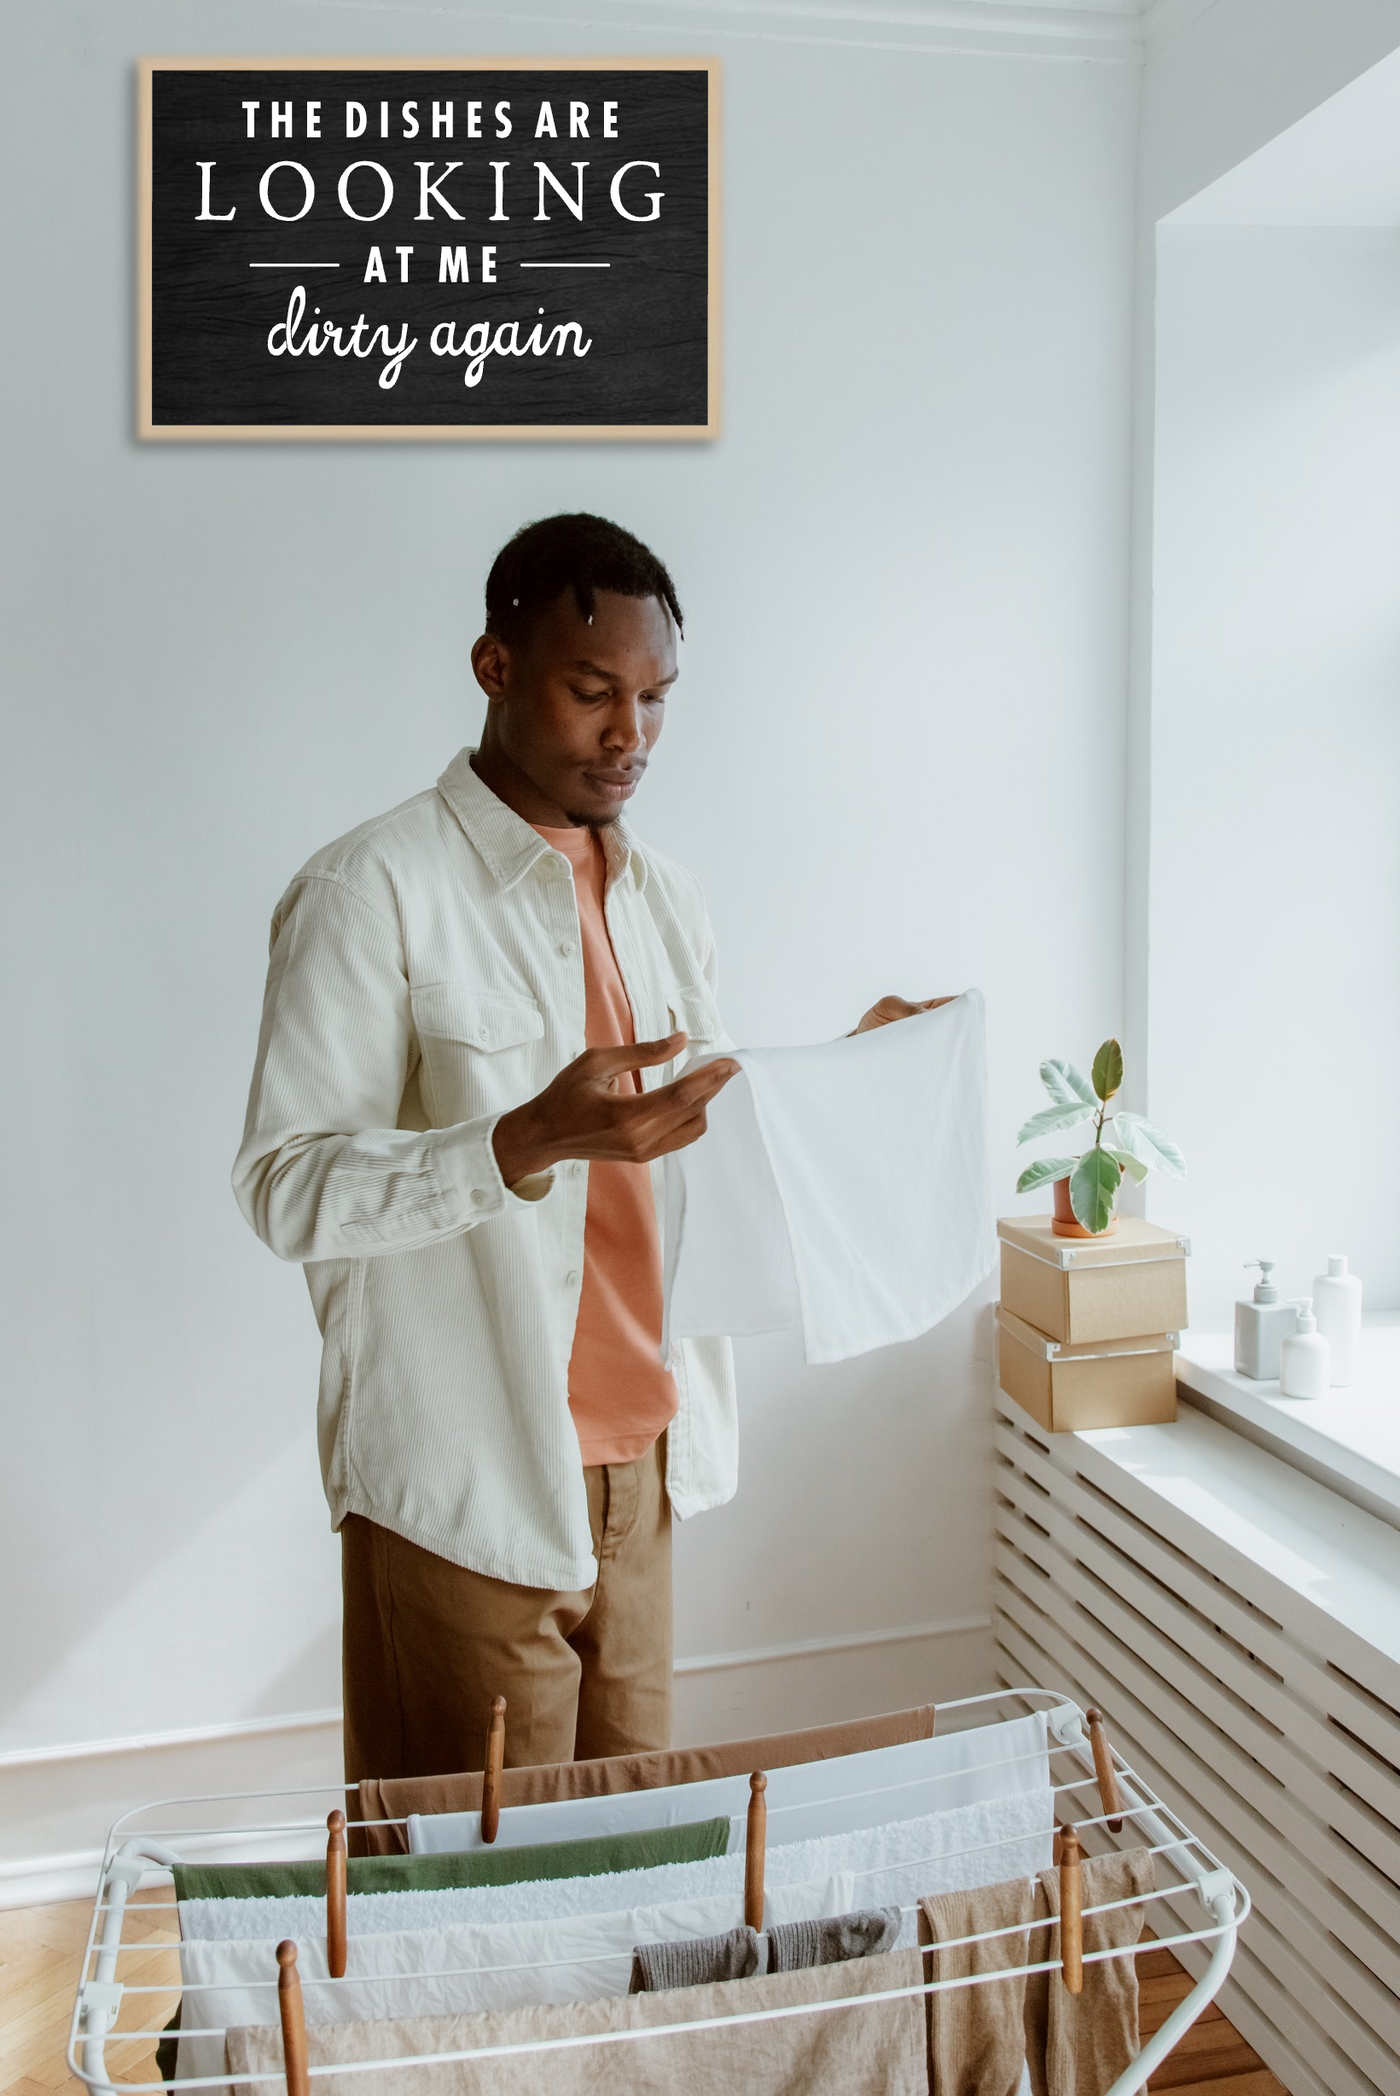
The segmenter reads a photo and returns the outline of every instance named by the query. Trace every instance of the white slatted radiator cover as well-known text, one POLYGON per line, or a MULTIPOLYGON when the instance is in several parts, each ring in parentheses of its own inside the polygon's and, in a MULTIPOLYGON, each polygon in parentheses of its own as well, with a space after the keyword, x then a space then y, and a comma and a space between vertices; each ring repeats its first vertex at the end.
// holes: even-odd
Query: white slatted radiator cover
MULTIPOLYGON (((1249 1483, 1290 1502, 1323 1489, 1184 1405, 1178 1425, 1099 1437, 1100 1446, 1073 1434, 1049 1435, 1000 1392, 997 1398, 997 1661, 1000 1680, 1060 1684, 1085 1704, 1099 1705, 1124 1753, 1249 1886, 1256 1912, 1244 1930, 1221 2008, 1295 2096, 1400 2096, 1400 1665, 1327 1607, 1335 1581, 1260 1533, 1257 1556, 1224 1539, 1208 1493, 1187 1482, 1169 1497, 1137 1474, 1123 1451, 1132 1433, 1185 1436, 1175 1445, 1208 1455, 1221 1434, 1250 1466, 1249 1483)), ((1394 1534, 1369 1515, 1339 1505, 1333 1521, 1365 1527, 1382 1580, 1394 1534)))

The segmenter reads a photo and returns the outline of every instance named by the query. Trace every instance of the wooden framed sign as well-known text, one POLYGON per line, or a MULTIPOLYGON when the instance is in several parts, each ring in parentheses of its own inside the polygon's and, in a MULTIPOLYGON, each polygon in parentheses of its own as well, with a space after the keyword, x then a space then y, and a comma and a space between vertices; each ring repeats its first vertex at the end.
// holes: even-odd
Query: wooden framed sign
POLYGON ((140 65, 139 434, 148 439, 703 438, 717 434, 719 373, 718 62, 710 59, 172 59, 140 65))

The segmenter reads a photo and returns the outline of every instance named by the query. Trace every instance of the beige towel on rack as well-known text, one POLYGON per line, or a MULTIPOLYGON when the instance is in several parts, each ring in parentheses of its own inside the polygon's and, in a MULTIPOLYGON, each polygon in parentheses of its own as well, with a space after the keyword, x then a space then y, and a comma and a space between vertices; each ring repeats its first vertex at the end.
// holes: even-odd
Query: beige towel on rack
MULTIPOLYGON (((1028 1985, 1026 2003, 1026 2048, 1034 2096, 1102 2096, 1140 2051, 1137 1960, 1129 1956, 1085 1964, 1082 1993, 1071 1996, 1057 1972, 1034 1976, 1028 1985)), ((1155 1883, 1153 1856, 1143 1847, 1086 1859, 1083 1868, 1083 1908, 1151 1893, 1155 1883)), ((1083 1946, 1085 1953, 1137 1944, 1145 1921, 1145 1909, 1140 1905, 1084 1917, 1083 1946)), ((1035 1911, 1038 1917, 1059 1915, 1059 1871, 1040 1872, 1035 1911)), ((1059 1927, 1034 1931, 1035 1958, 1060 1957, 1059 1927)))
MULTIPOLYGON (((759 1738, 568 1763, 505 1769, 502 1784, 502 1805, 507 1807, 660 1788, 843 1757, 934 1736, 935 1706, 927 1705, 872 1717, 759 1738)), ((391 1821, 416 1813, 479 1812, 481 1804, 482 1775, 479 1771, 430 1777, 364 1780, 347 1793, 347 1814, 352 1820, 391 1821)), ((356 1829, 358 1853, 407 1853, 407 1834, 402 1824, 356 1829)))
MULTIPOLYGON (((1026 1981, 1022 1977, 927 1995, 927 2071, 932 2096, 1017 2096, 1026 2057, 1024 2010, 1026 1981)), ((1017 1879, 970 1891, 937 1895, 920 1901, 919 1932, 921 1943, 937 1944, 990 1930, 1007 1929, 1012 1932, 978 1944, 956 1944, 946 1951, 934 1951, 925 1961, 929 1981, 1026 1965, 1035 1887, 1031 1879, 1017 1879)))
MULTIPOLYGON (((928 2096, 920 1997, 914 1994, 875 2004, 716 2027, 630 2042, 322 2078, 312 2083, 316 2096, 522 2096, 693 2096, 800 2096, 838 2090, 841 2096, 928 2096)), ((920 1985, 922 1960, 918 1951, 904 1951, 814 1970, 574 2005, 441 2017, 313 2026, 307 2031, 310 2066, 649 2028, 920 1985)), ((225 2058, 229 2075, 281 2072, 281 2033, 270 2025, 229 2029, 225 2058)))

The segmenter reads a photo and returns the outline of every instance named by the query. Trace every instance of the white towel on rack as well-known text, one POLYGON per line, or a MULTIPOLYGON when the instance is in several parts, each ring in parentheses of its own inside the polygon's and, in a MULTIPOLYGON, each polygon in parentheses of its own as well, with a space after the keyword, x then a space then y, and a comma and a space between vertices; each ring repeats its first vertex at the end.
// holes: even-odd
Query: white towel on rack
MULTIPOLYGON (((921 1896, 1032 1875, 1051 1864, 1054 1795, 1047 1787, 954 1810, 767 1848, 764 1875, 769 1890, 793 1887, 853 1872, 856 1906, 913 1905, 921 1896)), ((529 1881, 513 1885, 349 1895, 346 1931, 351 1938, 410 1930, 530 1922, 729 1895, 737 1903, 742 1897, 745 1861, 741 1853, 722 1857, 586 1878, 529 1881)), ((318 1896, 199 1900, 180 1903, 181 1935, 188 1941, 312 1939, 325 1933, 325 1901, 318 1896)), ((918 1940, 912 1913, 900 1944, 918 1940)))
MULTIPOLYGON (((345 1981, 329 1981, 324 1933, 297 1941, 307 2022, 344 2022, 595 1999, 628 1992, 632 1949, 640 1941, 706 1936, 734 1926, 740 1911, 733 1891, 719 1896, 553 1920, 356 1936, 345 1981)), ((177 2077, 223 2073, 225 2028, 264 2022, 276 2018, 276 1935, 254 1941, 190 1941, 180 1946, 183 1991, 177 2077)), ((850 1912, 855 1904, 854 1879, 848 1874, 799 1885, 766 1889, 765 1924, 850 1912)))
POLYGON ((667 1341, 720 1334, 735 1336, 800 1326, 808 1362, 834 1362, 920 1335, 945 1317, 991 1270, 995 1249, 986 1127, 986 1068, 982 993, 971 989, 942 1007, 863 1034, 809 1047, 739 1051, 741 1071, 709 1106, 707 1131, 699 1142, 666 1158, 667 1341))
MULTIPOLYGON (((953 1808, 1022 1791, 1041 1790, 1050 1782, 1046 1715, 1037 1714, 851 1755, 767 1771, 769 1843, 783 1843, 953 1808)), ((688 1823, 726 1813, 742 1823, 750 1797, 747 1774, 682 1785, 508 1808, 500 1816, 498 1847, 557 1841, 688 1823)), ((480 1846, 479 1814, 411 1815, 407 1823, 412 1853, 460 1852, 480 1846)))

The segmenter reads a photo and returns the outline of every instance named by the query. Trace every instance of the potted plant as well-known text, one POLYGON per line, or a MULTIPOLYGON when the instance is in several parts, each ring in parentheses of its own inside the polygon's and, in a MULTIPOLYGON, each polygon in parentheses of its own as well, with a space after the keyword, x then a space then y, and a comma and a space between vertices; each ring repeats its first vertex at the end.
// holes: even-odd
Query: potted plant
POLYGON ((1057 1059, 1042 1062, 1039 1073, 1053 1104, 1031 1116, 1018 1133, 1018 1145, 1093 1118, 1094 1143, 1078 1157, 1040 1158, 1021 1173, 1016 1189, 1019 1194, 1051 1183, 1054 1200, 1053 1232, 1063 1236, 1099 1236, 1117 1229, 1116 1201, 1125 1174, 1139 1184, 1152 1169, 1179 1178, 1185 1175, 1185 1160, 1175 1142, 1141 1116, 1121 1109, 1111 1113, 1108 1106, 1122 1087, 1124 1067, 1120 1043, 1112 1038, 1099 1046, 1089 1079, 1073 1064, 1057 1059))

